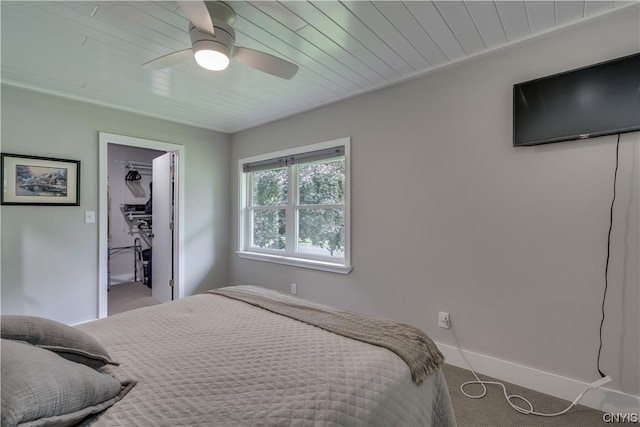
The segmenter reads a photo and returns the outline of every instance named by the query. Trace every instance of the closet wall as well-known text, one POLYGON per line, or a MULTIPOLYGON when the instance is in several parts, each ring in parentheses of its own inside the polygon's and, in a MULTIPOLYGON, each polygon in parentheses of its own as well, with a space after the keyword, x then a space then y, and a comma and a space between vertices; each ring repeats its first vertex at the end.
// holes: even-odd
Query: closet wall
MULTIPOLYGON (((125 204, 131 204, 144 205, 150 197, 149 184, 152 179, 152 169, 138 168, 140 180, 129 180, 125 179, 130 170, 127 166, 128 162, 141 163, 151 165, 154 158, 165 153, 160 151, 113 144, 108 145, 108 175, 110 199, 109 212, 109 233, 110 247, 112 252, 110 266, 111 285, 134 281, 135 275, 134 258, 135 254, 133 249, 114 250, 120 248, 133 246, 136 238, 139 238, 143 250, 151 247, 151 229, 144 227, 139 227, 137 219, 129 220, 123 210, 125 204)), ((142 282, 142 276, 137 278, 142 282)))

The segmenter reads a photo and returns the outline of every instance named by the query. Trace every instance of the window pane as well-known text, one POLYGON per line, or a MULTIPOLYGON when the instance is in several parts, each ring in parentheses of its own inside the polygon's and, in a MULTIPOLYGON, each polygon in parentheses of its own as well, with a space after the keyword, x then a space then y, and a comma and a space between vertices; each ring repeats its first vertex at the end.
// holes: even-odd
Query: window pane
POLYGON ((343 157, 339 159, 299 165, 298 171, 299 192, 299 204, 344 204, 345 167, 345 161, 343 157))
POLYGON ((279 169, 265 170, 252 172, 253 178, 253 186, 252 190, 253 202, 253 206, 262 206, 287 205, 288 174, 286 168, 279 169))
POLYGON ((252 215, 253 225, 252 245, 258 247, 268 249, 274 249, 281 250, 285 249, 285 232, 286 214, 284 209, 262 209, 260 210, 254 210, 252 215))
POLYGON ((299 233, 298 236, 298 252, 310 254, 343 258, 344 256, 345 245, 344 234, 344 211, 341 209, 299 209, 298 214, 299 233))

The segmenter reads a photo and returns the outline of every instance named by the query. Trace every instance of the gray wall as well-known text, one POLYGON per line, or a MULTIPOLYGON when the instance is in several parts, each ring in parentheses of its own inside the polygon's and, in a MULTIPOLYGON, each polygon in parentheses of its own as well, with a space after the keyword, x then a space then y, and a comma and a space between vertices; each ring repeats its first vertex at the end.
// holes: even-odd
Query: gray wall
POLYGON ((185 145, 186 192, 185 197, 185 296, 228 283, 229 245, 229 135, 33 92, 2 85, 2 152, 81 160, 81 207, 1 206, 2 245, 1 274, 2 314, 23 314, 47 317, 70 324, 96 319, 97 314, 98 224, 84 224, 84 212, 88 210, 98 211, 98 131, 185 145))
MULTIPOLYGON (((235 169, 240 158, 346 136, 352 137, 352 273, 347 276, 242 259, 232 254, 230 276, 233 284, 254 284, 287 291, 291 282, 297 283, 299 296, 405 321, 422 328, 438 342, 456 345, 449 331, 437 327, 438 311, 448 311, 464 349, 585 382, 597 379, 596 363, 615 153, 616 136, 528 148, 512 148, 512 84, 640 51, 638 13, 632 12, 603 19, 510 48, 382 90, 232 135, 231 158, 235 169)), ((638 167, 639 133, 622 135, 604 334, 603 369, 614 377, 613 388, 638 396, 639 324, 639 188, 638 167)), ((237 240, 237 172, 232 175, 232 238, 237 240)))

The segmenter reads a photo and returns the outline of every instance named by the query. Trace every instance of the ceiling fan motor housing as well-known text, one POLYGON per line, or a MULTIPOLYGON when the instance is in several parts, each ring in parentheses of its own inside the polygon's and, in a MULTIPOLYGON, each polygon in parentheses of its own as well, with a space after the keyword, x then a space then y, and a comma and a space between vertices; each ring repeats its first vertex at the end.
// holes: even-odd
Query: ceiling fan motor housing
POLYGON ((231 26, 223 22, 216 20, 214 23, 215 35, 201 30, 190 24, 189 28, 189 32, 194 52, 205 49, 217 50, 227 55, 227 57, 231 57, 233 48, 235 41, 235 32, 231 26))

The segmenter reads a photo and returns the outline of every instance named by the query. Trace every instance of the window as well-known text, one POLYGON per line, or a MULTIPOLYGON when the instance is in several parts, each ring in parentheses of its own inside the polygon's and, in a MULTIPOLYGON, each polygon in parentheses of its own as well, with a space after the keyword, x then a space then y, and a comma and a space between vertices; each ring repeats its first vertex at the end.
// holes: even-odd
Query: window
POLYGON ((238 255, 241 257, 348 274, 350 270, 349 225, 349 137, 337 140, 240 160, 240 238, 238 255))

